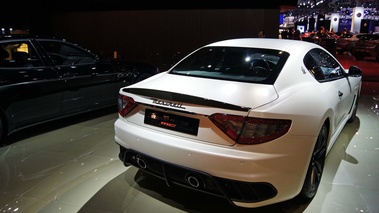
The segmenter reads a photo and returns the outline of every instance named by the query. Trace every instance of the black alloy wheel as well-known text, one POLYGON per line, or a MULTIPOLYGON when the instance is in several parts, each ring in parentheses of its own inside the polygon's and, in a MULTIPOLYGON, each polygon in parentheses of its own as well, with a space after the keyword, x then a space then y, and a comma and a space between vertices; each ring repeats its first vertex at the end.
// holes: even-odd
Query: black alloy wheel
POLYGON ((307 172, 303 187, 300 193, 300 198, 310 199, 314 197, 318 189, 321 179, 324 167, 325 160, 326 156, 326 146, 328 138, 328 130, 326 125, 324 124, 321 129, 319 134, 314 148, 309 166, 307 172))

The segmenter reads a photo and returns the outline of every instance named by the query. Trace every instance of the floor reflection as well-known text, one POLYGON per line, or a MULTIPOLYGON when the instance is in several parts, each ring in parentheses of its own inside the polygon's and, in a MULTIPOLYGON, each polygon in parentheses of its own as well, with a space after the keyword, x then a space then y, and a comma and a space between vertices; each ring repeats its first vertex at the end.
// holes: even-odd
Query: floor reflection
POLYGON ((227 200, 176 186, 168 187, 165 182, 159 179, 133 167, 129 167, 126 172, 121 174, 111 181, 105 186, 84 205, 79 212, 107 211, 114 212, 134 212, 135 209, 139 212, 228 212, 279 212, 303 212, 310 201, 305 202, 298 199, 295 199, 270 206, 252 209, 243 208, 232 206, 227 200), (113 196, 112 201, 107 200, 108 205, 104 205, 104 198, 113 196), (134 202, 139 204, 130 204, 134 202))

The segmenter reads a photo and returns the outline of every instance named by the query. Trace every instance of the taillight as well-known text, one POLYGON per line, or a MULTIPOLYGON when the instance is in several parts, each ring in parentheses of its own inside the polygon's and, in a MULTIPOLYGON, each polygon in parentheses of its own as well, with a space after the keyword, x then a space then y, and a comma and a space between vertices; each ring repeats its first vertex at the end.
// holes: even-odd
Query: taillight
POLYGON ((219 128, 232 139, 238 143, 247 145, 252 144, 257 144, 266 142, 271 141, 282 136, 287 133, 291 125, 291 120, 271 119, 256 118, 222 114, 214 114, 210 116, 210 120, 219 128))
POLYGON ((136 104, 133 98, 128 97, 123 95, 119 95, 118 102, 118 113, 122 116, 126 116, 136 105, 136 104))

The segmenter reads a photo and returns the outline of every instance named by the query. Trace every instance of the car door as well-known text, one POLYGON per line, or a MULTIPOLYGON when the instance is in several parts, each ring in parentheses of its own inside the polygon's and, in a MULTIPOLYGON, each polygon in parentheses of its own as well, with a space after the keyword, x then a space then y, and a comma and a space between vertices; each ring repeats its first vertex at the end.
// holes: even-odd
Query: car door
POLYGON ((0 49, 6 56, 0 66, 0 83, 1 107, 5 112, 8 122, 8 127, 10 131, 35 123, 51 119, 58 115, 60 110, 61 91, 60 86, 60 81, 57 74, 54 69, 46 66, 37 50, 31 41, 27 39, 20 39, 5 41, 0 43, 0 49))
POLYGON ((329 82, 333 85, 331 89, 332 97, 335 95, 335 98, 338 98, 338 103, 336 107, 335 117, 336 121, 335 122, 338 127, 341 123, 348 115, 352 106, 353 100, 354 98, 349 80, 347 76, 348 76, 343 67, 332 57, 325 52, 321 54, 322 59, 320 65, 321 69, 323 70, 324 78, 324 82, 329 82))
POLYGON ((353 96, 352 91, 350 87, 350 84, 347 77, 338 78, 334 77, 334 79, 331 79, 333 83, 333 88, 331 88, 335 94, 336 98, 338 97, 338 105, 336 106, 336 110, 335 115, 336 113, 336 118, 335 122, 337 126, 341 125, 343 123, 341 123, 348 115, 352 106, 353 100, 353 96))
POLYGON ((335 127, 339 126, 344 119, 348 114, 352 106, 354 98, 347 74, 344 69, 330 54, 323 50, 319 49, 312 49, 306 57, 305 63, 308 69, 313 71, 315 77, 327 90, 328 94, 325 94, 325 98, 328 98, 331 106, 333 106, 334 114, 335 114, 333 123, 335 124, 335 127))
MULTIPOLYGON (((48 53, 49 57, 52 59, 63 82, 62 95, 62 105, 61 107, 62 113, 74 113, 103 107, 112 103, 106 101, 107 96, 112 95, 116 92, 116 88, 115 75, 110 68, 100 62, 95 55, 78 46, 67 42, 52 40, 39 40, 39 42, 48 53)), ((116 103, 114 98, 112 104, 116 103)))

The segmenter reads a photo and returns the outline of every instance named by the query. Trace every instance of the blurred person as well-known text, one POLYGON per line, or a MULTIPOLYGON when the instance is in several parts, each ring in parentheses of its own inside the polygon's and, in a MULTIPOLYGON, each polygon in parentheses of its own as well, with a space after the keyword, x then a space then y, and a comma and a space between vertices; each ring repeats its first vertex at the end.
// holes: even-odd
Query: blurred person
POLYGON ((327 31, 326 31, 324 26, 321 26, 317 32, 317 37, 320 38, 327 38, 328 36, 328 35, 327 31))
POLYGON ((344 37, 349 37, 347 36, 351 33, 346 29, 348 28, 344 28, 341 36, 344 37))
POLYGON ((266 37, 264 31, 262 30, 258 32, 258 38, 265 38, 266 37))
POLYGON ((285 27, 281 33, 281 38, 284 39, 288 39, 288 29, 286 28, 285 27))
POLYGON ((293 29, 295 28, 291 27, 288 32, 288 39, 293 39, 293 35, 295 30, 293 29))
POLYGON ((297 31, 296 29, 293 35, 293 39, 296 40, 303 40, 302 37, 300 30, 297 29, 297 31))

